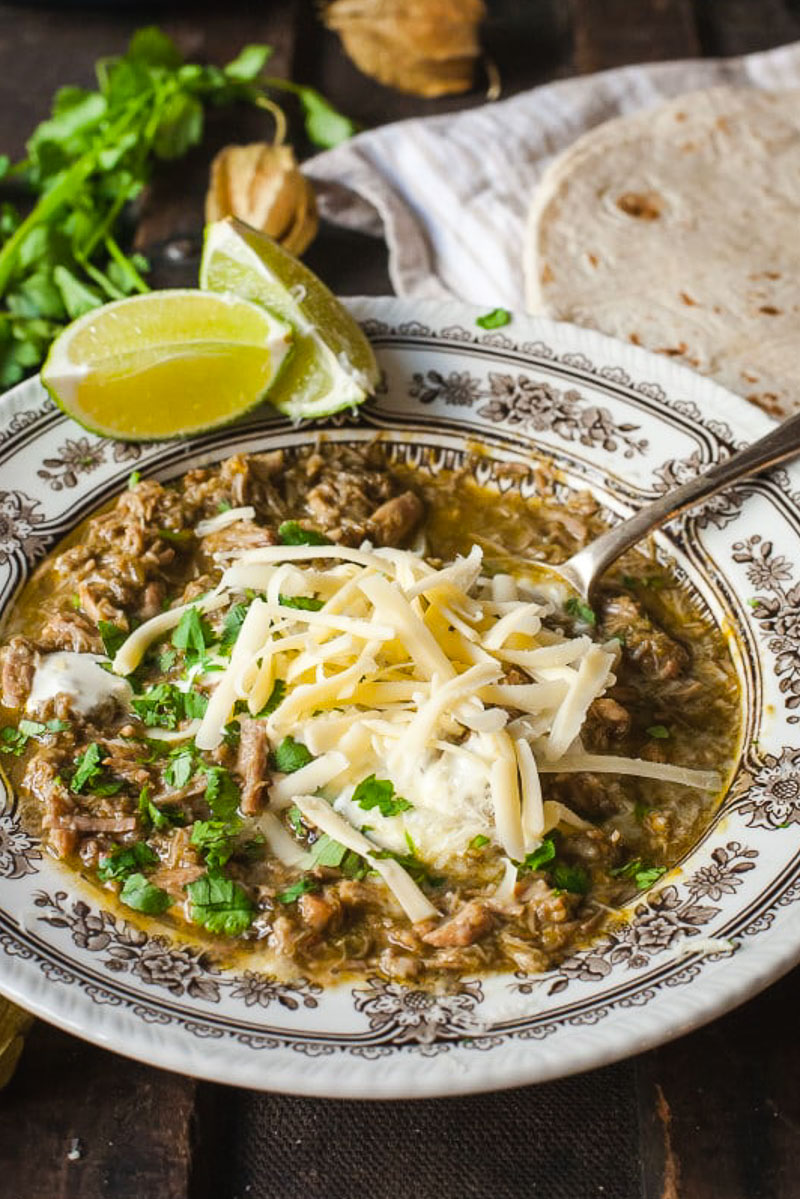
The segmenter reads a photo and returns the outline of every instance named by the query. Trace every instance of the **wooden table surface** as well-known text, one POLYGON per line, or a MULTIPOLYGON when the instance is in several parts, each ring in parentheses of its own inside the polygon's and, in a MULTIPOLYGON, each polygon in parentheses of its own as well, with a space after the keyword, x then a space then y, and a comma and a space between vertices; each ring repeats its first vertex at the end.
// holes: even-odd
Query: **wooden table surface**
MULTIPOLYGON (((9 1199, 229 1199, 221 1141, 231 1090, 149 1068, 36 1023, 15 1077, 0 1098, 0 1196, 9 1199)), ((701 1030, 635 1060, 642 1186, 636 1192, 604 1199, 791 1199, 800 1196, 800 1044, 795 1025, 800 999, 800 971, 796 970, 755 1000, 701 1030)), ((28 131, 44 116, 54 88, 65 83, 90 84, 95 59, 121 50, 134 27, 159 21, 192 59, 224 62, 248 41, 267 41, 275 47, 272 70, 314 84, 365 127, 409 116, 438 113, 484 102, 480 89, 466 96, 427 102, 386 90, 358 73, 315 19, 312 0, 228 0, 228 4, 145 4, 108 0, 103 4, 0 4, 0 152, 20 154, 28 131)), ((638 61, 747 53, 800 38, 800 0, 491 0, 484 44, 500 68, 505 96, 555 78, 638 61)), ((137 239, 152 256, 161 285, 190 283, 194 276, 208 160, 218 145, 263 137, 263 117, 254 112, 215 114, 204 146, 160 179, 142 217, 137 239)), ((339 293, 389 293, 385 250, 373 240, 324 226, 306 261, 339 293)))

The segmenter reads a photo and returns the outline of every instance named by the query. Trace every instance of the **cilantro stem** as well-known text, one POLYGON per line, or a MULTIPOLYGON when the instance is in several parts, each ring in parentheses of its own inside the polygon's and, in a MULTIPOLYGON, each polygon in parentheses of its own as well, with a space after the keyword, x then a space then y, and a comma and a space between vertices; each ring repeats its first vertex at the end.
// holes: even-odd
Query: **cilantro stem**
POLYGON ((131 280, 137 291, 145 294, 151 290, 130 259, 124 255, 113 237, 109 233, 105 238, 104 243, 109 255, 125 272, 131 280))
POLYGON ((0 251, 0 293, 5 291, 14 268, 17 252, 28 235, 33 229, 49 220, 56 211, 73 196, 96 167, 96 153, 91 153, 78 160, 49 191, 44 194, 29 214, 9 237, 0 251))

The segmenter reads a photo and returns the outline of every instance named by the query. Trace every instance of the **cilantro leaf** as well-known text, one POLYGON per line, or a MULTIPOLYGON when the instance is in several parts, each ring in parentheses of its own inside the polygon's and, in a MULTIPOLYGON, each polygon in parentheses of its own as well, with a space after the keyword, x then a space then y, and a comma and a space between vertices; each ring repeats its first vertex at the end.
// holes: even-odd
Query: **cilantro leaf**
POLYGON ((225 821, 231 819, 236 813, 240 800, 240 791, 229 771, 223 767, 203 764, 200 768, 206 776, 206 788, 204 796, 215 818, 225 821))
POLYGON ((102 773, 102 769, 100 765, 101 753, 99 745, 93 741, 87 747, 85 751, 77 758, 75 771, 70 782, 70 789, 76 793, 80 793, 84 786, 102 773))
POLYGON ((183 826, 186 822, 185 813, 177 805, 165 805, 160 807, 153 803, 149 794, 149 788, 146 784, 139 793, 138 808, 142 825, 145 828, 153 827, 157 830, 162 831, 174 826, 183 826))
POLYGON ((103 620, 98 621, 98 630, 100 634, 106 654, 108 657, 113 659, 118 650, 127 638, 128 634, 115 623, 103 620))
POLYGON ((313 597, 295 596, 290 596, 279 594, 279 604, 282 606, 299 610, 318 611, 323 607, 324 601, 313 597))
POLYGON ((234 604, 225 615, 220 642, 220 648, 224 651, 229 651, 235 643, 248 610, 248 605, 240 602, 234 604))
POLYGON ((197 608, 194 605, 184 612, 171 638, 171 643, 175 648, 184 650, 187 663, 192 664, 202 658, 208 645, 212 644, 215 637, 207 621, 202 618, 197 608))
POLYGON ((340 866, 347 852, 347 848, 324 832, 317 839, 311 848, 310 852, 313 864, 336 868, 340 866))
POLYGON ((130 472, 127 483, 128 489, 133 489, 141 480, 141 471, 137 469, 130 472))
POLYGON ((182 748, 178 751, 173 753, 164 773, 164 779, 168 785, 177 789, 181 789, 187 784, 194 773, 195 767, 195 755, 192 749, 182 748))
POLYGON ((548 863, 554 860, 556 855, 555 841, 551 836, 543 840, 540 846, 527 855, 518 868, 519 873, 525 873, 540 870, 548 863))
POLYGON ((193 691, 182 692, 174 683, 159 683, 142 694, 134 697, 131 701, 132 708, 146 726, 175 729, 182 720, 202 717, 208 705, 208 697, 201 692, 193 691))
POLYGON ((18 757, 24 753, 29 739, 39 737, 66 730, 70 727, 69 722, 55 719, 44 722, 33 721, 26 719, 21 719, 17 728, 6 726, 0 728, 0 753, 8 753, 18 757))
POLYGON ((287 905, 295 902, 299 899, 301 895, 313 892, 319 889, 319 885, 314 879, 306 877, 302 877, 292 884, 285 890, 277 894, 276 899, 281 903, 287 905))
POLYGON ((217 871, 209 871, 205 875, 186 886, 190 901, 190 919, 213 933, 229 936, 238 936, 252 924, 254 907, 246 891, 237 883, 217 871))
POLYGON ((578 619, 589 625, 595 625, 597 622, 597 617, 595 612, 589 605, 578 598, 573 596, 568 598, 564 606, 567 613, 575 619, 578 619))
POLYGON ((638 890, 644 890, 648 888, 667 871, 665 866, 650 866, 643 862, 641 858, 633 858, 622 866, 610 870, 610 874, 614 877, 633 880, 638 890))
POLYGON ((145 841, 139 841, 127 846, 117 847, 109 854, 99 859, 98 877, 101 881, 122 878, 132 873, 157 864, 159 860, 158 856, 145 841))
POLYGON ((173 901, 167 892, 149 882, 142 873, 134 873, 127 876, 119 895, 121 902, 133 909, 148 914, 154 915, 163 913, 170 907, 173 901))
POLYGON ((226 76, 240 82, 250 82, 258 76, 272 53, 272 49, 269 45, 251 44, 244 47, 233 61, 226 65, 223 69, 226 76))
POLYGON ((662 724, 649 726, 646 730, 648 736, 654 739, 667 739, 671 736, 668 728, 662 724))
POLYGON ((511 314, 505 308, 495 308, 484 315, 476 318, 475 324, 483 328, 489 330, 505 326, 511 322, 511 314))
POLYGON ((402 797, 395 795, 394 785, 388 780, 378 780, 373 773, 357 785, 351 799, 363 809, 371 810, 377 807, 383 817, 391 817, 414 807, 411 803, 402 797))
POLYGON ((307 765, 313 760, 313 756, 305 745, 294 740, 291 736, 286 736, 276 748, 272 756, 274 767, 277 771, 284 773, 292 773, 307 765))
POLYGON ((581 894, 585 894, 589 890, 590 880, 587 872, 581 865, 571 865, 558 861, 551 870, 551 881, 554 887, 560 890, 581 894))
POLYGON ((10 726, 4 726, 0 731, 0 752, 17 756, 21 756, 25 750, 29 738, 17 728, 10 726))
POLYGON ((358 131, 353 121, 339 112, 315 89, 305 86, 294 85, 305 116, 305 131, 312 144, 322 148, 331 148, 350 138, 358 131))
POLYGON ((271 692, 263 708, 257 713, 257 717, 265 717, 271 714, 277 708, 284 698, 286 690, 286 685, 283 679, 276 679, 271 692))
POLYGON ((486 836, 482 834, 477 834, 469 843, 469 848, 475 850, 480 849, 489 844, 490 839, 486 836))
POLYGON ((289 520, 280 524, 278 530, 279 541, 284 545, 314 545, 318 546, 331 544, 330 540, 322 534, 312 529, 308 529, 302 526, 295 520, 289 520))
POLYGON ((236 837, 242 826, 242 822, 238 820, 230 821, 212 820, 208 821, 196 821, 192 828, 190 843, 200 850, 209 866, 221 867, 227 862, 236 850, 236 837))

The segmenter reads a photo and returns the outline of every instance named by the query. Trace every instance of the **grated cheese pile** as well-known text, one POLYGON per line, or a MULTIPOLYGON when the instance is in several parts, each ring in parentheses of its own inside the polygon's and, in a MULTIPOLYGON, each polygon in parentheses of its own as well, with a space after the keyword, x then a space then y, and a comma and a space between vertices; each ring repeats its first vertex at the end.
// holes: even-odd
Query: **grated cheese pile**
MULTIPOLYGON (((715 791, 721 785, 717 773, 584 752, 579 735, 590 704, 613 684, 620 643, 595 644, 588 635, 565 636, 541 623, 553 610, 532 580, 508 575, 483 576, 480 548, 438 570, 412 551, 303 545, 263 547, 247 551, 226 568, 216 590, 195 603, 200 611, 211 612, 255 591, 230 657, 216 659, 225 668, 197 680, 212 693, 194 740, 201 751, 217 748, 240 700, 254 717, 263 709, 278 679, 286 685, 282 700, 264 720, 273 745, 288 735, 305 745, 314 759, 293 773, 273 776, 264 828, 271 850, 290 865, 298 864, 298 848, 274 813, 294 804, 321 831, 370 860, 412 921, 437 913, 398 861, 370 856, 383 850, 406 854, 409 840, 424 861, 441 869, 462 854, 477 836, 496 844, 510 863, 521 862, 558 824, 587 825, 563 805, 542 800, 540 773, 594 770, 645 776, 715 791), (366 812, 352 800, 357 785, 368 776, 390 780, 407 803, 404 810, 385 817, 376 807, 366 812), (298 598, 312 601, 309 608, 286 606, 298 598)), ((162 613, 130 635, 113 659, 115 673, 130 674, 150 644, 179 622, 183 607, 162 613)))

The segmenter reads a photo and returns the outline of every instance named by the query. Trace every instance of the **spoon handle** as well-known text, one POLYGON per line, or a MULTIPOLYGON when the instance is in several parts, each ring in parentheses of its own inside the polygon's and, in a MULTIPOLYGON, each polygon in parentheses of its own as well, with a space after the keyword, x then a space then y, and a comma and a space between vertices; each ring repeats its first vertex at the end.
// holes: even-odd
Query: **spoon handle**
POLYGON ((694 479, 678 487, 639 510, 635 515, 596 539, 569 560, 569 576, 577 580, 581 590, 587 597, 594 583, 615 560, 657 527, 742 478, 794 456, 800 452, 800 412, 779 425, 764 436, 694 479))

